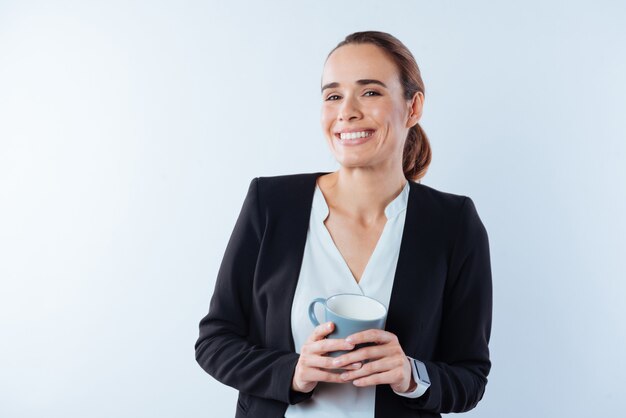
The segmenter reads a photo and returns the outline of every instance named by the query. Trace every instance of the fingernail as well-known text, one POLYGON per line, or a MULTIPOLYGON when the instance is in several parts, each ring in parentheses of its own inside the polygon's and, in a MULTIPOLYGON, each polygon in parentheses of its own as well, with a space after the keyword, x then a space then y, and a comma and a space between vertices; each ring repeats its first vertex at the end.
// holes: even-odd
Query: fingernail
POLYGON ((353 339, 351 337, 347 337, 345 341, 349 343, 352 343, 353 339))
POLYGON ((331 323, 327 323, 326 325, 326 329, 329 330, 331 329, 332 325, 331 323))
POLYGON ((345 380, 346 379, 348 378, 348 373, 342 373, 340 376, 341 378, 345 380))
POLYGON ((361 367, 361 363, 353 363, 351 366, 354 368, 359 368, 361 367))
POLYGON ((333 365, 335 365, 335 366, 340 364, 342 362, 338 359, 334 359, 336 360, 333 360, 333 365))

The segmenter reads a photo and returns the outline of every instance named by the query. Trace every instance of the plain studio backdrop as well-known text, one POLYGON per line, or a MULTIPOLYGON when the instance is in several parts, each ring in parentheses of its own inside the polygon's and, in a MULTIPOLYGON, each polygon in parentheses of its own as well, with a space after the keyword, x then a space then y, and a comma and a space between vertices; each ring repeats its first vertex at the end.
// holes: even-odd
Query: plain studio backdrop
POLYGON ((626 53, 626 7, 619 1, 523 1, 510 2, 392 1, 237 2, 233 1, 0 1, 0 417, 40 417, 233 417, 237 391, 216 381, 198 366, 193 355, 199 321, 206 313, 221 259, 252 177, 338 169, 320 128, 320 80, 326 55, 349 32, 380 29, 396 36, 415 54, 426 85, 425 110, 421 122, 431 141, 434 160, 422 183, 443 191, 471 196, 489 234, 494 288, 493 328, 490 346, 493 365, 484 398, 467 417, 618 417, 623 412, 626 336, 625 271, 626 247, 626 53))

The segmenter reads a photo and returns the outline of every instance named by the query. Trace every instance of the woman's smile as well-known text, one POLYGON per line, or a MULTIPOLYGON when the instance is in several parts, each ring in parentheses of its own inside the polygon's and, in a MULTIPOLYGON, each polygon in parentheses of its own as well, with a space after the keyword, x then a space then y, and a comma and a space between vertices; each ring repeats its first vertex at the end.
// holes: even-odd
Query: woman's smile
POLYGON ((348 132, 336 133, 335 137, 338 143, 345 146, 351 146, 360 145, 369 141, 374 136, 375 130, 361 130, 363 131, 348 132))

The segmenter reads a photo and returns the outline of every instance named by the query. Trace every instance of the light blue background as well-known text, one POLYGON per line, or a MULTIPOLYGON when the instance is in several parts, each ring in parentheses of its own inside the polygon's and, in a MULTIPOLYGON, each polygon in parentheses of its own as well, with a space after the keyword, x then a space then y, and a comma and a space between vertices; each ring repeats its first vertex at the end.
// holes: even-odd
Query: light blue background
POLYGON ((201 317, 205 315, 221 258, 252 177, 337 169, 320 128, 320 79, 325 55, 347 34, 361 29, 392 32, 412 50, 421 68, 427 91, 422 125, 431 139, 434 160, 423 183, 440 190, 471 196, 489 233, 494 287, 493 330, 491 344, 493 366, 485 396, 469 417, 618 417, 623 411, 626 339, 624 261, 626 257, 626 53, 626 6, 620 1, 311 1, 307 2, 161 1, 0 1, 0 417, 233 417, 237 391, 214 380, 196 364, 193 349, 201 317))

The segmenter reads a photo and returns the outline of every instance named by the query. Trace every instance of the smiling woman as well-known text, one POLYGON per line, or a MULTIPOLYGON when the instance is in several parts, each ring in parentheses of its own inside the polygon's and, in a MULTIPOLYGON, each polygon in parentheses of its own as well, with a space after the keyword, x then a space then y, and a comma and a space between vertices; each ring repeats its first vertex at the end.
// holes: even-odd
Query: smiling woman
POLYGON ((398 144, 388 144, 383 152, 382 159, 389 157, 389 153, 402 159, 404 173, 407 178, 418 180, 424 175, 431 160, 431 151, 428 139, 418 122, 422 114, 425 90, 420 71, 410 51, 394 38, 381 33, 375 36, 365 32, 350 35, 329 53, 324 69, 322 80, 322 127, 329 137, 336 158, 342 157, 343 151, 342 146, 359 145, 374 139, 377 130, 373 127, 351 126, 350 112, 367 113, 372 122, 380 124, 386 137, 397 138, 398 144), (365 141, 359 140, 355 136, 370 138, 365 141), (335 148, 333 138, 339 146, 335 148), (365 130, 366 134, 357 135, 365 130))
MULTIPOLYGON (((322 76, 321 126, 329 148, 341 167, 336 171, 253 178, 222 260, 208 314, 200 321, 200 334, 195 346, 197 363, 216 379, 239 390, 236 417, 438 417, 441 413, 462 412, 473 409, 483 397, 491 365, 488 346, 491 328, 492 290, 488 236, 471 198, 440 191, 416 182, 424 176, 432 157, 429 142, 418 123, 424 106, 424 87, 417 64, 408 49, 396 38, 384 32, 369 31, 350 34, 327 57, 322 76), (388 311, 384 328, 365 329, 340 338, 340 325, 329 322, 314 326, 309 319, 311 301, 326 300, 337 294, 359 294, 378 300, 388 311)), ((340 321, 358 321, 344 316, 340 321)))

